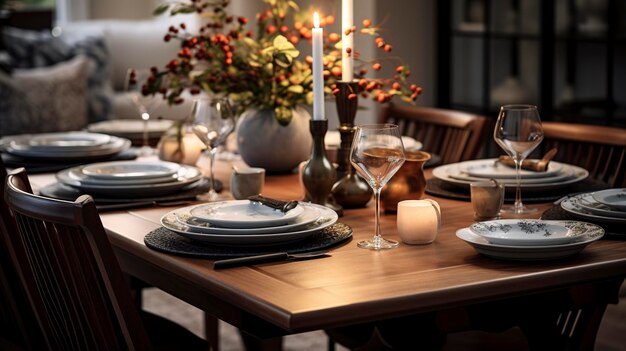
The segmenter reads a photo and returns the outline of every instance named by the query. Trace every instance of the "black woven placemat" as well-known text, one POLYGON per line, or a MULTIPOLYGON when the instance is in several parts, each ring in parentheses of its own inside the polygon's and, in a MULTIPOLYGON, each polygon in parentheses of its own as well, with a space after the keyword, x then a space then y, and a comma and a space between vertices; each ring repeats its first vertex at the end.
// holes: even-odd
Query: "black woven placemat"
POLYGON ((330 248, 350 241, 352 237, 352 228, 345 224, 341 223, 336 223, 303 240, 287 244, 267 246, 235 247, 211 245, 186 238, 175 233, 163 227, 157 229, 147 234, 144 239, 146 246, 155 250, 171 254, 190 257, 213 259, 238 257, 271 253, 278 252, 299 253, 314 251, 330 248))
POLYGON ((594 221, 587 218, 581 217, 566 211, 559 205, 556 205, 546 210, 542 215, 540 219, 549 220, 571 220, 588 222, 596 224, 602 227, 605 231, 605 237, 613 239, 626 239, 626 234, 624 233, 625 227, 623 224, 611 223, 594 221))
MULTIPOLYGON (((605 184, 588 179, 565 187, 557 188, 546 188, 545 191, 530 191, 522 189, 522 199, 524 203, 533 203, 548 202, 556 200, 567 194, 586 191, 595 191, 607 188, 605 184)), ((426 189, 426 193, 432 195, 447 198, 466 201, 470 201, 470 194, 469 185, 463 185, 453 184, 437 178, 432 178, 427 180, 426 189)), ((513 204, 515 195, 513 191, 509 192, 505 193, 505 202, 513 204)))

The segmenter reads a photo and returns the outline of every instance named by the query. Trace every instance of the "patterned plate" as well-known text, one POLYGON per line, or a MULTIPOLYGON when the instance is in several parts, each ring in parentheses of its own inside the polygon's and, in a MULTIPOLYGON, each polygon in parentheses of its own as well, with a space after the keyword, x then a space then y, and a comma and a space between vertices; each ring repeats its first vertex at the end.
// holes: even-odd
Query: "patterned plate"
POLYGON ((469 228, 475 233, 485 238, 492 244, 507 245, 528 246, 555 245, 569 243, 578 239, 590 230, 587 226, 585 222, 562 221, 526 220, 510 219, 505 220, 497 220, 473 223, 469 228))

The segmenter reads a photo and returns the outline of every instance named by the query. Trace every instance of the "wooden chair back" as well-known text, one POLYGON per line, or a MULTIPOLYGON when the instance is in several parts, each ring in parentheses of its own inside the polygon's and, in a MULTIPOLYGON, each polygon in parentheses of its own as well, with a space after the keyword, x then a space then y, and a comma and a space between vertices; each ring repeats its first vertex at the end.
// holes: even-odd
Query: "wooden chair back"
POLYGON ((6 179, 5 200, 15 219, 17 234, 11 248, 17 259, 20 274, 46 343, 46 349, 53 350, 147 350, 152 349, 149 340, 122 274, 111 245, 104 230, 92 197, 82 196, 73 202, 52 199, 34 195, 23 168, 10 173, 6 179))
POLYGON ((17 234, 15 222, 4 200, 4 183, 8 174, 0 157, 0 178, 2 182, 0 186, 0 349, 20 349, 35 350, 43 348, 43 341, 38 331, 37 322, 28 302, 17 271, 16 260, 13 252, 9 249, 12 245, 10 243, 11 237, 17 234))
POLYGON ((425 151, 439 155, 443 164, 458 162, 477 158, 482 146, 487 144, 485 140, 489 126, 485 117, 464 112, 436 108, 407 106, 399 106, 390 104, 384 108, 379 120, 380 123, 391 123, 399 125, 401 134, 410 136, 421 142, 425 151))
POLYGON ((546 151, 556 146, 558 150, 554 160, 577 165, 588 170, 592 179, 603 182, 612 187, 626 187, 626 129, 613 127, 555 122, 543 122, 544 140, 542 144, 542 151, 546 151))

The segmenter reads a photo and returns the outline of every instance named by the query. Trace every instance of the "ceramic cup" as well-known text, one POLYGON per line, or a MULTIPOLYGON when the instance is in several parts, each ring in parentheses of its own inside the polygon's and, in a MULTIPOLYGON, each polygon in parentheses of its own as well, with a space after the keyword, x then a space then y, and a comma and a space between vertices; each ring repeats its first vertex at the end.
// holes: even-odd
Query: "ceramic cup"
POLYGON ((235 199, 246 199, 251 196, 261 194, 263 189, 265 178, 265 169, 263 168, 249 167, 251 168, 233 168, 230 185, 231 193, 235 199))
POLYGON ((407 244, 427 244, 434 241, 438 233, 441 223, 441 213, 439 204, 435 201, 430 199, 422 200, 408 200, 400 201, 397 206, 397 226, 398 234, 403 242, 407 244))
POLYGON ((496 219, 500 219, 500 212, 504 201, 505 189, 503 184, 500 184, 494 180, 484 181, 471 183, 470 187, 471 191, 471 200, 474 211, 474 218, 479 221, 496 219))

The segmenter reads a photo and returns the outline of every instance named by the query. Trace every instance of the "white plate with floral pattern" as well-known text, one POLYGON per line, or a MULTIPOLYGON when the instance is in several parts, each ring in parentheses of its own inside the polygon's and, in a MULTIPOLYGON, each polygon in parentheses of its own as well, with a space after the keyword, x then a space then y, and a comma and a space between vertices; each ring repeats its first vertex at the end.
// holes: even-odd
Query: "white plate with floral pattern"
POLYGON ((479 253, 490 257, 502 259, 513 260, 534 261, 558 259, 571 256, 576 254, 583 250, 589 244, 603 237, 605 231, 601 227, 590 223, 574 221, 561 221, 575 223, 574 225, 582 229, 584 232, 577 241, 559 245, 529 246, 499 245, 491 243, 485 238, 475 233, 468 228, 457 229, 456 236, 470 245, 479 253))
POLYGON ((545 220, 507 219, 505 220, 494 220, 474 223, 469 228, 475 233, 487 239, 490 243, 504 245, 528 246, 549 245, 557 245, 571 242, 578 239, 586 231, 576 227, 577 223, 559 221, 545 220))
POLYGON ((617 188, 613 189, 609 189, 595 192, 591 194, 594 199, 598 202, 614 209, 622 211, 626 211, 626 188, 617 188))

